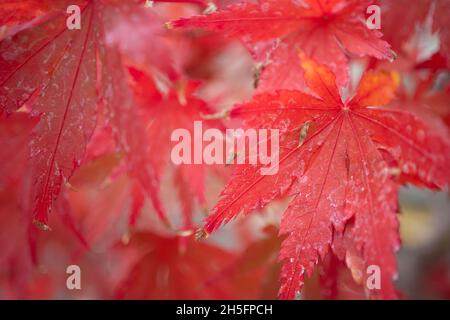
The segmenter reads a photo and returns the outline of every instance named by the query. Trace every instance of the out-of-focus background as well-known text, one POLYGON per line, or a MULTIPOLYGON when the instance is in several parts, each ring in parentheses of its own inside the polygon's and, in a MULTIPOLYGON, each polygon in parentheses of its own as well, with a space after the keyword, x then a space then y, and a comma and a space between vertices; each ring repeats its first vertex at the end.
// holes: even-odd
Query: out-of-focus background
MULTIPOLYGON (((160 194, 171 225, 162 223, 148 197, 144 196, 124 168, 124 156, 112 141, 113 132, 106 124, 94 134, 96 140, 89 145, 94 156, 85 161, 63 189, 50 215, 50 232, 37 231, 23 213, 21 189, 17 187, 25 169, 18 164, 27 159, 25 142, 9 139, 19 135, 29 112, 26 107, 8 119, 0 118, 0 145, 5 152, 0 155, 0 299, 276 299, 280 267, 276 259, 281 241, 277 235, 281 216, 287 205, 286 199, 272 203, 266 210, 235 220, 204 241, 195 241, 191 231, 200 225, 208 212, 218 200, 220 192, 231 173, 227 166, 209 174, 206 183, 206 202, 202 205, 196 202, 189 208, 180 200, 188 197, 180 187, 176 169, 168 168, 161 179, 160 194), (67 267, 71 265, 79 266, 81 271, 81 290, 69 290, 67 267), (187 210, 194 213, 190 229, 183 228, 183 213, 187 210), (15 125, 9 128, 5 121, 14 121, 15 125)), ((155 4, 149 13, 149 20, 158 17, 158 23, 151 30, 135 28, 136 21, 117 21, 108 40, 126 52, 134 41, 153 51, 161 50, 160 58, 166 53, 144 39, 163 37, 165 46, 172 50, 174 69, 181 69, 185 80, 199 80, 201 84, 195 96, 205 100, 216 114, 230 109, 235 103, 249 100, 255 92, 255 83, 261 66, 255 63, 243 43, 214 33, 198 31, 170 31, 163 29, 163 22, 200 13, 204 10, 193 4, 155 4)), ((396 283, 404 299, 450 299, 450 204, 448 191, 434 192, 405 185, 400 191, 400 231, 402 246, 398 253, 398 277, 396 283)), ((432 79, 429 91, 445 92, 449 79, 448 65, 435 67, 433 59, 443 46, 427 18, 412 24, 400 24, 397 15, 390 15, 393 6, 398 5, 414 18, 414 6, 408 1, 382 1, 382 31, 399 56, 394 63, 351 57, 351 87, 342 94, 350 94, 365 69, 370 65, 374 68, 397 70, 402 77, 401 94, 395 103, 401 107, 433 107, 433 100, 411 102, 411 94, 423 79, 432 79), (406 35, 402 42, 395 38, 398 34, 406 35)), ((364 293, 340 264, 336 270, 339 292, 337 299, 364 299, 364 293)), ((324 299, 331 295, 323 287, 323 266, 319 266, 316 273, 307 281, 301 299, 324 299)), ((438 111, 448 118, 450 106, 448 95, 435 101, 443 105, 438 111)), ((239 126, 239 121, 223 118, 224 124, 229 127, 239 126)), ((151 69, 145 57, 132 57, 141 61, 140 68, 151 69)), ((1 27, 0 39, 14 28, 1 27)), ((218 8, 237 1, 215 1, 218 8)), ((165 83, 160 77, 157 85, 164 87, 165 83)), ((143 86, 143 93, 151 90, 143 86)))

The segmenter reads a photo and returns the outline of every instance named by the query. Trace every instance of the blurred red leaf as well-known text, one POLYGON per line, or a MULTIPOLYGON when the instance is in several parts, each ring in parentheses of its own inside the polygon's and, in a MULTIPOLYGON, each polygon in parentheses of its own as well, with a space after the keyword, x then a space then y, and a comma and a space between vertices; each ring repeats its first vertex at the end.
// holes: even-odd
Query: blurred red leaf
POLYGON ((199 299, 207 297, 209 299, 229 299, 240 293, 233 289, 231 284, 220 280, 209 282, 205 280, 212 278, 221 271, 222 266, 235 258, 232 254, 222 249, 190 239, 186 239, 175 237, 164 237, 151 233, 135 233, 127 244, 119 246, 123 250, 138 250, 140 257, 119 285, 116 292, 116 298, 123 299, 199 299))
POLYGON ((53 11, 45 15, 36 23, 25 25, 23 30, 4 39, 0 44, 0 49, 3 53, 0 58, 0 92, 1 112, 9 114, 28 103, 33 116, 39 117, 40 121, 33 131, 30 141, 30 164, 28 168, 33 186, 29 193, 33 203, 30 207, 37 225, 45 229, 53 202, 60 192, 62 184, 68 181, 83 158, 85 150, 96 124, 96 106, 100 98, 107 99, 117 97, 117 93, 110 91, 109 78, 101 74, 105 73, 122 77, 119 81, 126 82, 119 70, 124 66, 108 64, 104 55, 105 50, 114 50, 115 54, 128 54, 135 64, 154 63, 153 67, 162 66, 163 72, 168 70, 170 57, 160 52, 147 50, 141 43, 142 36, 151 36, 155 42, 159 39, 153 28, 148 28, 148 24, 158 25, 156 15, 134 1, 125 2, 75 1, 81 8, 82 29, 78 30, 69 30, 66 26, 66 10, 53 11), (131 27, 132 17, 139 17, 141 26, 132 25, 133 30, 138 36, 137 41, 128 39, 125 46, 123 34, 124 30, 131 27), (146 33, 138 32, 146 29, 146 33))
POLYGON ((327 65, 337 75, 338 83, 343 86, 348 80, 348 60, 346 56, 346 52, 359 56, 371 56, 381 59, 393 59, 394 55, 390 50, 389 44, 380 39, 381 33, 376 30, 369 30, 364 23, 365 19, 365 10, 372 3, 368 1, 351 1, 337 0, 329 1, 307 0, 302 3, 288 0, 259 0, 255 3, 249 1, 232 5, 226 9, 207 15, 175 20, 169 23, 169 27, 189 27, 202 28, 222 32, 228 35, 239 37, 246 43, 250 45, 252 51, 257 58, 261 59, 265 69, 262 74, 260 91, 279 89, 304 89, 302 71, 297 62, 297 56, 300 49, 321 63, 327 65))

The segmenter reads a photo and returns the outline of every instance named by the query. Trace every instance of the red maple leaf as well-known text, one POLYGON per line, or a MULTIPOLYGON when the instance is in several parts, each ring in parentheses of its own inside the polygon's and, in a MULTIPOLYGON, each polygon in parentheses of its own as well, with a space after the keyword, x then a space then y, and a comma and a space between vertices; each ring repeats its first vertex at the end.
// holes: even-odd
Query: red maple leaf
POLYGON ((259 0, 255 2, 248 1, 229 6, 228 8, 205 16, 196 16, 189 18, 176 20, 169 23, 168 27, 194 27, 223 32, 228 35, 240 37, 244 43, 250 45, 252 52, 257 59, 262 61, 264 68, 261 78, 260 92, 275 89, 303 89, 304 85, 301 70, 296 62, 299 50, 304 51, 307 55, 328 66, 337 75, 338 83, 344 85, 348 80, 348 64, 347 53, 359 56, 369 55, 379 59, 394 59, 393 53, 388 43, 380 39, 381 33, 376 30, 369 30, 365 24, 365 11, 372 1, 336 0, 308 0, 304 1, 278 0, 259 0))
MULTIPOLYGON (((48 1, 51 11, 28 23, 22 25, 0 42, 0 113, 10 114, 25 105, 27 110, 31 109, 31 115, 41 119, 33 131, 29 144, 30 159, 27 176, 31 177, 32 187, 25 195, 31 199, 29 209, 33 214, 36 224, 42 228, 47 229, 48 214, 54 200, 60 192, 62 184, 66 183, 79 166, 90 138, 96 126, 97 106, 99 101, 104 101, 110 118, 125 108, 120 106, 122 93, 110 89, 116 86, 128 84, 124 70, 123 55, 129 54, 126 61, 137 65, 152 64, 153 69, 160 67, 171 76, 177 73, 170 67, 170 55, 159 50, 144 50, 140 40, 136 42, 136 36, 145 36, 159 42, 157 26, 162 30, 162 25, 154 14, 142 5, 143 1, 131 0, 127 1, 69 1, 81 8, 81 30, 69 30, 66 24, 66 8, 69 2, 64 0, 57 2, 59 10, 55 10, 55 2, 48 1), (132 30, 135 37, 123 37, 123 33, 132 30), (123 44, 119 39, 128 43, 123 44)), ((21 5, 31 10, 36 6, 32 0, 21 5)), ((40 8, 44 8, 47 1, 42 1, 40 8)), ((133 112, 132 107, 128 112, 133 112)))
POLYGON ((305 279, 304 289, 302 293, 302 299, 309 300, 318 300, 322 299, 329 300, 363 300, 367 299, 364 291, 364 287, 360 284, 356 283, 351 271, 346 267, 345 262, 340 260, 334 253, 330 252, 319 264, 316 269, 315 273, 311 278, 305 279))
POLYGON ((448 47, 450 33, 448 30, 448 17, 450 13, 450 3, 446 0, 426 0, 416 1, 413 6, 408 0, 381 0, 382 23, 381 21, 382 31, 386 39, 396 51, 401 51, 403 46, 416 32, 417 26, 427 23, 427 18, 431 18, 433 32, 438 32, 440 40, 440 50, 443 56, 447 58, 447 61, 450 61, 450 51, 448 47))
POLYGON ((222 270, 222 266, 235 259, 233 254, 222 249, 205 243, 195 242, 192 238, 168 237, 161 236, 148 232, 141 232, 133 235, 128 243, 119 245, 118 249, 137 256, 129 271, 117 287, 115 297, 119 299, 198 299, 206 296, 212 299, 230 299, 240 292, 232 284, 226 281, 222 281, 216 277, 222 270), (216 279, 215 281, 207 282, 211 278, 216 279))
POLYGON ((212 210, 200 234, 207 235, 240 213, 246 214, 262 207, 278 197, 286 195, 292 196, 291 202, 282 219, 280 233, 287 236, 282 246, 280 258, 283 262, 280 298, 294 298, 301 288, 305 274, 311 276, 314 267, 330 250, 330 246, 342 243, 349 262, 359 257, 365 267, 375 264, 381 268, 382 289, 370 291, 373 297, 393 298, 397 295, 391 279, 396 275, 395 251, 399 248, 397 213, 397 191, 401 181, 442 188, 447 185, 450 178, 448 163, 450 156, 450 144, 448 136, 439 135, 423 121, 409 111, 383 107, 391 101, 399 79, 396 73, 368 72, 363 76, 356 94, 350 99, 342 100, 332 72, 324 66, 316 64, 313 60, 304 59, 302 63, 306 81, 312 94, 286 90, 279 91, 275 94, 263 94, 255 96, 250 102, 235 106, 230 115, 242 117, 249 128, 280 129, 279 171, 273 175, 260 175, 261 165, 246 165, 237 168, 234 176, 226 186, 219 201, 212 210))
POLYGON ((417 25, 424 22, 429 12, 432 0, 426 0, 418 1, 413 5, 409 5, 410 3, 406 0, 398 0, 394 1, 390 0, 381 0, 380 2, 382 15, 381 28, 385 38, 397 52, 400 52, 403 44, 413 36, 417 25))
MULTIPOLYGON (((219 120, 206 120, 203 116, 213 113, 206 102, 193 95, 200 84, 188 81, 180 81, 177 88, 170 88, 168 92, 162 93, 156 88, 156 83, 140 70, 130 69, 134 84, 132 86, 134 92, 133 96, 137 110, 134 118, 120 114, 120 118, 116 119, 121 123, 117 127, 121 129, 121 133, 125 139, 129 138, 129 164, 132 176, 138 180, 150 196, 154 207, 163 222, 170 226, 160 195, 160 182, 165 172, 171 168, 173 176, 172 180, 182 207, 184 221, 181 228, 190 228, 193 208, 195 198, 201 206, 205 206, 205 188, 206 166, 202 164, 187 164, 173 165, 171 158, 171 151, 173 146, 170 142, 172 132, 177 129, 183 128, 189 131, 192 137, 195 137, 193 123, 200 120, 205 129, 213 127, 222 130, 223 126, 219 120), (168 143, 160 143, 164 140, 168 143)), ((197 142, 193 138, 191 142, 192 149, 197 142)), ((140 195, 134 191, 139 203, 140 195)))
MULTIPOLYGON (((65 2, 62 0, 49 2, 45 1, 35 0, 3 0, 1 3, 0 13, 1 11, 0 22, 0 26, 2 26, 5 30, 7 26, 9 28, 19 23, 26 22, 31 20, 59 6, 65 2)), ((0 33, 0 39, 3 38, 0 33)))

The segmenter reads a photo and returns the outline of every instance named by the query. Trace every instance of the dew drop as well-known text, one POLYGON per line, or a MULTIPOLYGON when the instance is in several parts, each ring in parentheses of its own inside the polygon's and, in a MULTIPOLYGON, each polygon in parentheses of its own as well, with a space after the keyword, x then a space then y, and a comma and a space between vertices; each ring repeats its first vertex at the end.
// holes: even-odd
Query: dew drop
POLYGON ((425 134, 424 130, 421 129, 417 131, 417 138, 419 142, 424 142, 425 138, 425 134))
POLYGON ((266 2, 262 4, 261 7, 261 11, 264 13, 268 12, 270 8, 270 4, 266 2))

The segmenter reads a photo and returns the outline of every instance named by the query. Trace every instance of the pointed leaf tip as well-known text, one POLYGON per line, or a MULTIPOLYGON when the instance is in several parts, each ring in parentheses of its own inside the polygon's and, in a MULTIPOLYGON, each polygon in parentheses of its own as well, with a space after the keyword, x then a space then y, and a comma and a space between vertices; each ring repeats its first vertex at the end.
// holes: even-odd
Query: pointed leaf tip
POLYGON ((168 30, 170 30, 174 29, 174 26, 172 22, 170 21, 164 23, 164 27, 168 30))
POLYGON ((217 11, 218 8, 217 7, 214 2, 209 2, 203 12, 203 14, 208 15, 206 14, 210 14, 217 11))
POLYGON ((391 54, 389 58, 387 59, 391 62, 394 62, 397 58, 398 56, 395 51, 394 52, 391 48, 390 50, 390 54, 391 54))
POLYGON ((203 228, 199 228, 195 233, 195 239, 198 241, 204 240, 204 239, 208 238, 209 235, 207 231, 203 228))
POLYGON ((35 219, 34 221, 33 219, 33 224, 39 229, 42 231, 51 231, 52 229, 45 223, 35 219))

